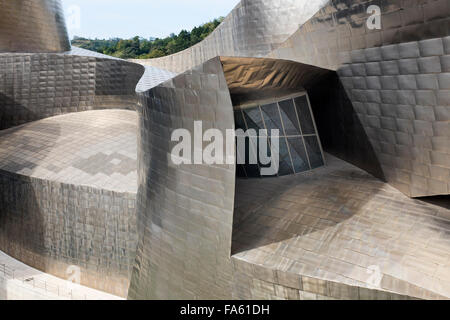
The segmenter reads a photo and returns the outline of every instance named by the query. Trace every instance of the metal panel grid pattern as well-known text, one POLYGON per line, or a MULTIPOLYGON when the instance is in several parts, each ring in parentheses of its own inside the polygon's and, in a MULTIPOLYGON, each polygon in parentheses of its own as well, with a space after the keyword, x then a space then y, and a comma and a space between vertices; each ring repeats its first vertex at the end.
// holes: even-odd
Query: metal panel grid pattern
POLYGON ((81 284, 126 298, 137 244, 136 194, 115 192, 86 186, 68 184, 21 175, 0 170, 0 222, 0 247, 2 251, 26 264, 44 272, 66 279, 68 268, 75 265, 81 269, 81 284))
POLYGON ((359 0, 352 1, 342 0, 331 0, 324 6, 283 44, 267 56, 274 58, 292 60, 329 69, 336 70, 344 63, 349 61, 351 57, 351 51, 388 45, 448 36, 450 19, 450 5, 448 0, 359 0), (371 14, 366 11, 372 5, 377 5, 381 10, 381 30, 367 28, 367 21, 371 14))
POLYGON ((278 151, 271 146, 269 155, 274 152, 278 152, 280 161, 279 166, 278 176, 282 176, 311 170, 324 165, 324 160, 321 146, 316 127, 308 99, 307 94, 301 94, 275 102, 253 107, 247 107, 243 109, 235 111, 236 128, 245 130, 254 129, 257 136, 249 136, 247 140, 246 147, 245 164, 238 164, 237 172, 239 177, 260 177, 262 165, 260 161, 254 165, 249 162, 249 156, 253 153, 253 159, 257 159, 260 155, 258 147, 258 141, 261 137, 259 130, 267 130, 270 145, 271 130, 275 129, 280 131, 278 151))
POLYGON ((173 130, 183 128, 194 133, 194 121, 202 121, 204 130, 211 128, 219 129, 224 136, 227 129, 234 129, 233 107, 221 63, 219 58, 215 58, 148 91, 139 94, 141 107, 139 113, 140 131, 138 137, 138 177, 139 181, 138 208, 139 241, 137 255, 129 292, 130 299, 231 299, 232 266, 230 261, 235 179, 235 165, 196 165, 190 164, 176 165, 171 162, 171 152, 176 143, 170 141, 173 130))
POLYGON ((64 19, 63 9, 60 0, 0 0, 0 52, 27 52, 31 53, 42 52, 42 53, 59 52, 70 50, 70 43, 64 19))
POLYGON ((0 169, 25 176, 77 185, 82 185, 119 192, 137 193, 137 144, 136 140, 137 122, 137 115, 135 111, 121 110, 100 110, 81 112, 53 117, 5 130, 0 131, 0 169))
POLYGON ((149 66, 145 66, 145 70, 144 74, 137 85, 136 90, 138 92, 143 92, 148 90, 162 83, 175 77, 177 74, 172 72, 154 67, 149 66))
POLYGON ((66 270, 71 264, 81 267, 82 284, 124 297, 127 295, 132 265, 134 261, 137 242, 136 202, 137 184, 137 115, 135 111, 119 110, 100 110, 74 113, 45 119, 9 129, 0 132, 0 249, 21 261, 41 270, 63 278, 67 277, 66 270))
MULTIPOLYGON (((136 87, 136 92, 143 92, 148 90, 176 76, 176 73, 154 67, 149 66, 145 66, 145 71, 143 75, 139 81, 136 87)), ((108 59, 120 61, 125 61, 125 60, 92 51, 76 47, 72 47, 72 49, 64 54, 92 57, 108 59)))
MULTIPOLYGON (((450 137, 449 118, 450 92, 448 83, 450 44, 449 34, 450 12, 450 3, 446 0, 402 1, 398 0, 378 1, 362 1, 331 1, 287 41, 269 56, 276 58, 289 59, 322 67, 337 70, 345 92, 342 96, 349 101, 350 107, 346 109, 356 119, 349 123, 346 115, 336 117, 334 126, 348 137, 353 133, 355 144, 350 149, 347 142, 341 141, 332 147, 344 158, 376 173, 407 195, 414 197, 450 194, 450 166, 449 141, 450 137), (380 5, 382 30, 370 30, 365 26, 369 15, 366 11, 370 5, 380 5), (367 143, 375 156, 362 163, 358 154, 367 150, 367 143), (369 143, 356 141, 361 138, 356 127, 362 127, 363 135, 369 143)), ((329 108, 333 108, 337 102, 329 101, 329 108)), ((313 104, 313 108, 324 108, 313 104)), ((318 99, 311 95, 311 100, 318 99)), ((323 94, 316 90, 318 96, 323 94)))
POLYGON ((135 88, 144 71, 142 66, 124 61, 66 54, 22 54, 6 53, 0 55, 0 129, 4 129, 29 122, 61 114, 90 110, 100 108, 126 108, 133 109, 136 103, 135 88))
POLYGON ((396 189, 348 163, 327 154, 327 166, 295 176, 286 176, 273 179, 238 179, 236 192, 232 258, 235 272, 234 291, 237 299, 404 299, 409 297, 423 299, 450 299, 450 219, 449 210, 445 207, 409 198, 396 189), (375 280, 370 270, 378 270, 379 274, 375 280))
POLYGON ((409 196, 416 197, 429 195, 450 194, 450 66, 445 62, 450 55, 450 37, 446 37, 379 47, 352 52, 352 60, 338 71, 339 76, 348 96, 352 100, 355 111, 377 155, 386 180, 409 196))

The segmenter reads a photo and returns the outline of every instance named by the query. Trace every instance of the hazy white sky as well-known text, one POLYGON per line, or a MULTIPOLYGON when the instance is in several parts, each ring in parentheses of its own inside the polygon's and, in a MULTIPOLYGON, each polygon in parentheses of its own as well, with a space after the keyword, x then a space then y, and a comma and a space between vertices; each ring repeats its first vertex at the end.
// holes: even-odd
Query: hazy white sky
POLYGON ((141 36, 145 38, 154 37, 164 37, 179 32, 183 29, 189 30, 196 26, 221 16, 226 16, 240 0, 62 0, 66 16, 66 20, 71 38, 75 35, 91 38, 110 38, 114 37, 129 38, 136 36, 141 36))

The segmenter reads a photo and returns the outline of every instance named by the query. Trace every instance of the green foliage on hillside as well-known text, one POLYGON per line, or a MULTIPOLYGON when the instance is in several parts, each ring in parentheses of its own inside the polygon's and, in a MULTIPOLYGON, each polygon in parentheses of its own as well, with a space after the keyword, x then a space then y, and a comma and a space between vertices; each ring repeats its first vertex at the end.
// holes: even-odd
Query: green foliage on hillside
POLYGON ((106 40, 94 40, 76 37, 72 41, 72 45, 78 47, 116 57, 124 59, 144 59, 155 58, 173 54, 188 48, 196 44, 204 39, 215 30, 225 18, 221 17, 212 21, 195 28, 190 31, 183 30, 177 35, 173 34, 163 39, 151 39, 149 40, 136 37, 127 40, 118 38, 106 40))

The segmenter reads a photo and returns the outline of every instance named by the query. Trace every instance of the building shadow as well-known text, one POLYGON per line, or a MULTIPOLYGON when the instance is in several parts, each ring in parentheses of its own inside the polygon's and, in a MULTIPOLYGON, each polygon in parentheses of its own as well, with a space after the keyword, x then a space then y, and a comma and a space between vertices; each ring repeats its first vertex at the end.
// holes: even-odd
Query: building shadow
MULTIPOLYGON (((52 212, 42 212, 42 205, 48 206, 49 199, 41 199, 39 195, 49 191, 50 185, 39 179, 31 177, 35 168, 46 161, 60 134, 60 125, 48 123, 45 130, 52 133, 53 140, 47 141, 46 147, 39 147, 40 160, 32 162, 28 161, 16 151, 7 158, 2 160, 0 172, 0 249, 12 257, 24 263, 44 272, 48 271, 47 260, 49 256, 49 235, 52 231, 49 222, 49 216, 52 212)), ((22 130, 26 129, 28 124, 0 131, 0 148, 7 148, 9 138, 16 137, 15 142, 22 145, 21 151, 25 154, 36 150, 26 149, 36 147, 32 139, 22 134, 22 130)), ((55 203, 52 207, 57 210, 59 203, 55 203)), ((12 122, 7 122, 9 126, 12 122)))
POLYGON ((321 78, 317 83, 307 89, 318 130, 324 151, 329 153, 364 170, 383 181, 386 181, 386 179, 376 153, 364 128, 348 96, 344 87, 336 73, 329 73, 321 78))
POLYGON ((34 121, 39 119, 38 115, 33 111, 23 105, 4 93, 0 93, 0 130, 4 130, 10 128, 21 125, 28 122, 34 121))
MULTIPOLYGON (((438 206, 442 208, 450 210, 450 195, 442 195, 438 196, 426 197, 416 198, 416 200, 426 203, 438 206)), ((450 217, 450 212, 449 214, 449 219, 450 217)))
POLYGON ((372 182, 378 180, 368 174, 349 165, 338 159, 328 156, 327 161, 332 168, 328 167, 320 168, 308 173, 275 178, 259 179, 237 179, 233 232, 232 255, 299 237, 308 235, 313 238, 317 237, 313 233, 334 227, 357 215, 360 211, 372 197, 361 197, 358 190, 354 190, 356 196, 352 196, 352 182, 360 183, 368 180, 372 182))

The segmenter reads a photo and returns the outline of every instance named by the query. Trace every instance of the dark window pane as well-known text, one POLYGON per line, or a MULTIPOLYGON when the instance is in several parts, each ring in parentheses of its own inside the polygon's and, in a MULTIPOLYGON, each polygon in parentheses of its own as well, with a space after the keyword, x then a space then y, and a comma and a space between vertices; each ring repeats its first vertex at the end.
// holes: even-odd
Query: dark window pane
MULTIPOLYGON (((270 139, 267 139, 267 145, 261 151, 261 145, 258 145, 258 163, 261 169, 264 168, 271 168, 272 170, 272 152, 270 143, 270 139), (267 159, 270 159, 268 164, 263 164, 261 161, 261 152, 265 153, 265 157, 264 162, 267 163, 267 159)), ((267 172, 265 172, 266 175, 261 175, 261 177, 270 177, 270 175, 268 175, 267 176, 267 172)), ((272 176, 277 176, 277 173, 274 173, 272 176)))
POLYGON ((247 130, 245 124, 242 114, 241 110, 239 110, 234 112, 235 122, 236 131, 237 129, 241 129, 245 131, 247 130))
POLYGON ((236 171, 237 177, 241 178, 245 178, 247 177, 244 166, 242 165, 237 165, 236 167, 236 171))
POLYGON ((306 96, 300 96, 302 97, 295 98, 295 102, 301 126, 302 132, 304 135, 307 134, 315 134, 315 130, 312 118, 306 96))
POLYGON ((324 165, 324 160, 323 160, 319 144, 316 136, 311 136, 307 137, 304 137, 307 150, 312 169, 319 167, 324 165))
POLYGON ((256 164, 252 164, 251 165, 250 160, 256 159, 257 161, 257 139, 254 137, 250 138, 246 138, 246 156, 245 160, 246 162, 245 169, 248 177, 260 177, 260 169, 258 165, 256 164))
MULTIPOLYGON (((283 136, 279 140, 279 173, 278 173, 280 176, 292 174, 294 173, 293 170, 287 145, 286 140, 283 136)), ((273 145, 272 148, 272 152, 276 152, 277 151, 273 145)))
POLYGON ((271 130, 274 129, 278 129, 280 133, 280 135, 283 135, 283 130, 282 128, 280 114, 278 110, 278 106, 275 102, 275 104, 271 104, 267 105, 261 107, 264 119, 265 124, 267 128, 269 136, 271 135, 271 130))
POLYGON ((290 147, 291 154, 293 162, 294 168, 297 173, 306 171, 310 170, 310 169, 303 142, 303 139, 300 137, 295 137, 291 138, 288 138, 288 142, 290 147))
POLYGON ((259 107, 258 107, 250 109, 244 110, 243 110, 245 117, 246 122, 249 129, 254 129, 258 132, 261 129, 265 129, 261 116, 261 113, 259 107))
POLYGON ((281 160, 279 166, 279 170, 278 175, 280 176, 284 176, 293 174, 292 166, 291 166, 290 162, 282 161, 281 160))
POLYGON ((291 98, 290 100, 286 100, 279 103, 282 118, 285 130, 285 134, 289 136, 294 136, 301 135, 299 124, 296 113, 293 101, 291 98))

